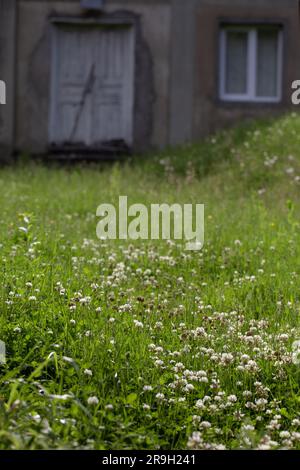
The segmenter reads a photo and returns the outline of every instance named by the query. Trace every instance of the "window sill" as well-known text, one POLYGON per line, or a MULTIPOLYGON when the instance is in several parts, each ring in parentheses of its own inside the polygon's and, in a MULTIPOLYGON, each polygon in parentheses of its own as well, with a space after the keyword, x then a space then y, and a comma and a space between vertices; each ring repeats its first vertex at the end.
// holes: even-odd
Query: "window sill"
POLYGON ((240 108, 249 107, 253 108, 266 107, 277 107, 283 105, 283 101, 282 98, 277 100, 245 100, 231 99, 217 98, 215 102, 219 105, 217 106, 228 107, 242 107, 240 108))

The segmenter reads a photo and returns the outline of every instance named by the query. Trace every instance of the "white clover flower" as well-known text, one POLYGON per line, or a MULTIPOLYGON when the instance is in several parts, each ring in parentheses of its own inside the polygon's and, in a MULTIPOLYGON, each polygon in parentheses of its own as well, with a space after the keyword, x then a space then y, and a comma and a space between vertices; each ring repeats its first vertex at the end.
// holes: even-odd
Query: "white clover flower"
POLYGON ((246 354, 244 354, 241 356, 241 360, 244 362, 249 362, 247 361, 251 358, 246 354))
POLYGON ((154 388, 150 385, 146 385, 143 387, 143 391, 147 392, 148 391, 152 391, 153 389, 154 388))
MULTIPOLYGON (((283 341, 287 341, 289 339, 289 335, 287 334, 280 334, 278 337, 279 340, 283 341)), ((289 302, 288 303, 289 305, 289 302)))
POLYGON ((175 373, 176 372, 180 372, 179 371, 184 369, 184 365, 180 362, 178 363, 176 363, 173 369, 175 373))
POLYGON ((279 434, 280 438, 285 439, 291 438, 290 437, 290 432, 286 431, 281 431, 279 434))
POLYGON ((231 403, 235 403, 237 402, 237 398, 236 395, 229 395, 227 398, 227 400, 231 403))
POLYGON ((85 375, 92 376, 93 374, 93 372, 89 369, 85 369, 84 372, 85 375))
POLYGON ((193 421, 194 426, 195 424, 199 424, 201 421, 201 417, 197 415, 193 415, 192 419, 193 421))
POLYGON ((98 405, 99 401, 99 400, 96 396, 93 396, 89 397, 87 401, 88 405, 93 406, 94 406, 98 405))
POLYGON ((234 359, 233 355, 230 353, 222 353, 221 358, 221 362, 224 364, 230 364, 234 359))
POLYGON ((157 393, 156 396, 155 396, 158 401, 163 401, 165 397, 166 396, 162 393, 157 393))
POLYGON ((162 367, 164 364, 165 363, 161 360, 156 360, 154 363, 156 367, 162 367))
POLYGON ((187 447, 190 449, 197 449, 197 447, 203 443, 203 441, 202 436, 200 432, 193 432, 192 436, 190 436, 188 440, 187 447))
POLYGON ((253 425, 247 424, 242 426, 242 430, 248 432, 252 432, 256 429, 255 428, 253 425))
POLYGON ((199 382, 202 383, 208 383, 208 378, 205 376, 203 376, 199 378, 199 382))
POLYGON ((212 428, 211 427, 211 423, 207 421, 204 421, 200 423, 201 428, 206 429, 212 428))
POLYGON ((205 409, 205 403, 204 405, 203 400, 199 399, 199 401, 198 399, 195 405, 195 408, 200 409, 205 409))
POLYGON ((211 402, 211 397, 207 395, 205 397, 204 395, 203 402, 203 403, 210 402, 211 402))
POLYGON ((205 377, 207 376, 207 372, 203 370, 199 370, 201 371, 197 371, 196 375, 199 377, 205 377))
POLYGON ((194 390, 194 386, 192 384, 188 383, 184 388, 185 393, 186 392, 189 392, 194 390))
POLYGON ((79 303, 83 305, 86 305, 90 303, 91 301, 91 297, 83 297, 79 299, 79 303))
POLYGON ((266 406, 268 402, 267 400, 263 398, 258 398, 260 399, 256 399, 255 402, 256 406, 260 408, 265 408, 265 406, 266 406))
POLYGON ((254 360, 249 360, 249 362, 245 365, 245 369, 250 372, 256 372, 260 369, 259 368, 257 364, 254 360))
POLYGON ((39 414, 34 414, 36 415, 32 415, 32 419, 38 423, 40 423, 42 418, 41 417, 39 414))

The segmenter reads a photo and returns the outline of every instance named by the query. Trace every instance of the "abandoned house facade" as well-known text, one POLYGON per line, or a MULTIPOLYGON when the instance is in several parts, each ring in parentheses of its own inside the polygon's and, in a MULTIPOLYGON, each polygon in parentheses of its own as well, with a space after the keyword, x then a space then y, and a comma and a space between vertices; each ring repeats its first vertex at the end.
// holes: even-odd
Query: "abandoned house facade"
POLYGON ((259 117, 281 113, 291 108, 291 82, 300 78, 299 0, 0 0, 0 78, 6 85, 6 104, 0 106, 0 159, 6 158, 14 152, 25 152, 38 155, 57 153, 90 153, 96 155, 130 149, 137 152, 195 141, 208 134, 246 118, 259 117))

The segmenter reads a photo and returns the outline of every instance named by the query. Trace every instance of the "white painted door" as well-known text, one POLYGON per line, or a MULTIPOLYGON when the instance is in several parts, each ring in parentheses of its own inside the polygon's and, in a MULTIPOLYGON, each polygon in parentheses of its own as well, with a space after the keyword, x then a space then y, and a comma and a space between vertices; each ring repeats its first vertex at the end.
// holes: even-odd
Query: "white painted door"
POLYGON ((124 26, 89 27, 85 26, 64 26, 55 28, 53 49, 51 97, 50 130, 50 143, 60 145, 69 144, 90 147, 98 147, 104 142, 115 140, 122 140, 128 144, 132 144, 133 124, 134 78, 134 45, 132 28, 124 26))

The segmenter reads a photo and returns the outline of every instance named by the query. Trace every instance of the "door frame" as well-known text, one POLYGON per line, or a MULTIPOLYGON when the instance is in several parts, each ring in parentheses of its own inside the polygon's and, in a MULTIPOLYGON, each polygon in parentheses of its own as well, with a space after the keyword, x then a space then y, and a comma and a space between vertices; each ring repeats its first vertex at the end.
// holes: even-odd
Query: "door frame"
MULTIPOLYGON (((127 105, 127 109, 129 110, 128 121, 126 122, 128 141, 123 143, 130 149, 134 143, 134 118, 135 96, 135 68, 136 62, 135 58, 136 52, 135 43, 136 35, 135 20, 127 15, 113 14, 108 14, 97 18, 85 18, 69 16, 55 16, 50 18, 51 28, 51 64, 50 83, 49 106, 48 129, 48 142, 50 148, 56 147, 55 136, 57 101, 57 95, 56 91, 58 86, 57 79, 58 79, 56 66, 57 62, 57 33, 60 27, 64 25, 78 27, 85 27, 90 26, 94 28, 99 27, 111 26, 128 28, 130 32, 130 60, 132 61, 129 67, 131 72, 131 78, 129 79, 128 88, 126 95, 127 105)), ((77 150, 87 151, 100 150, 92 147, 77 150)), ((103 148, 107 149, 107 142, 103 148)), ((67 150, 67 147, 62 150, 67 150)), ((72 151, 75 150, 73 146, 72 151)))

